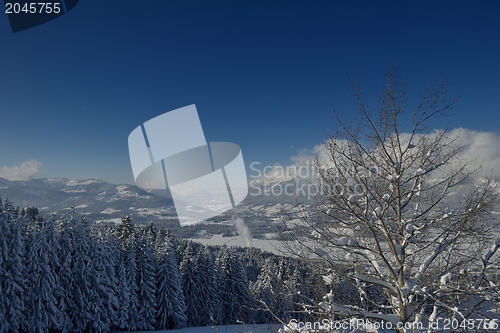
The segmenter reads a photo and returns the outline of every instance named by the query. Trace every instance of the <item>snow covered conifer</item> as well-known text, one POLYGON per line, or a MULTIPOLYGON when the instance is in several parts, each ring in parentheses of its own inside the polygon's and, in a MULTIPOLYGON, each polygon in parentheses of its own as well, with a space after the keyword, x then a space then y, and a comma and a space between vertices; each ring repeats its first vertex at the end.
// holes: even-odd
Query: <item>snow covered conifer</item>
POLYGON ((27 331, 46 332, 60 328, 60 322, 61 316, 60 311, 57 305, 58 279, 53 267, 51 267, 53 256, 53 250, 49 246, 46 233, 35 225, 28 226, 27 255, 26 259, 27 263, 27 275, 26 310, 27 318, 26 327, 27 331))
POLYGON ((248 322, 248 307, 250 302, 249 293, 249 284, 243 269, 233 250, 224 246, 219 254, 217 262, 221 273, 221 293, 223 320, 223 324, 233 324, 237 322, 248 322))
POLYGON ((138 259, 138 245, 135 238, 135 234, 131 234, 127 240, 127 246, 125 250, 126 283, 127 283, 129 290, 129 295, 128 300, 129 304, 128 309, 128 329, 133 330, 137 330, 137 324, 140 320, 139 315, 140 307, 139 292, 138 269, 137 261, 138 259))
POLYGON ((193 245, 189 242, 184 252, 184 257, 180 265, 180 271, 182 278, 182 289, 184 293, 187 319, 186 323, 188 327, 198 326, 203 325, 201 315, 204 305, 200 298, 200 287, 198 283, 199 279, 197 270, 193 245))
POLYGON ((199 313, 200 321, 205 325, 212 325, 216 323, 221 316, 222 309, 222 305, 219 293, 218 282, 215 267, 215 260, 209 249, 205 247, 203 251, 197 254, 195 263, 198 274, 197 277, 197 282, 200 292, 199 298, 204 306, 200 309, 202 313, 199 313))
POLYGON ((257 305, 256 320, 260 323, 268 323, 276 321, 273 315, 277 312, 279 299, 278 295, 281 291, 281 287, 280 287, 276 277, 276 266, 272 258, 267 258, 256 281, 252 286, 252 293, 258 302, 257 305))
POLYGON ((71 314, 75 310, 76 306, 73 300, 73 265, 74 261, 73 240, 74 226, 75 224, 76 214, 72 211, 69 216, 64 216, 57 222, 56 227, 58 238, 58 242, 57 253, 59 266, 56 270, 56 274, 58 278, 60 287, 60 293, 57 294, 58 308, 60 309, 61 319, 60 324, 63 332, 70 332, 73 328, 73 324, 71 314))
POLYGON ((154 328, 156 313, 156 260, 154 250, 154 243, 152 240, 148 243, 148 238, 144 237, 137 240, 137 269, 138 297, 139 305, 138 309, 139 321, 136 323, 137 329, 146 330, 153 330, 154 328))
POLYGON ((24 325, 25 313, 24 297, 26 290, 26 274, 24 262, 24 241, 21 232, 21 222, 14 213, 9 202, 5 200, 3 208, 0 205, 0 300, 0 332, 4 331, 17 332, 22 329, 24 325))
POLYGON ((98 277, 94 265, 94 250, 93 241, 90 236, 88 221, 84 215, 81 219, 76 219, 76 214, 73 213, 71 223, 73 226, 73 254, 72 277, 73 282, 70 290, 72 297, 74 307, 70 313, 70 316, 74 326, 79 330, 89 330, 99 323, 100 319, 96 317, 95 309, 100 307, 101 300, 94 286, 98 277))
POLYGON ((117 289, 118 279, 117 281, 115 270, 117 259, 120 255, 118 241, 111 232, 101 224, 94 224, 91 240, 92 244, 92 263, 89 268, 91 267, 93 271, 91 278, 91 287, 97 294, 93 302, 93 321, 92 326, 93 330, 100 332, 105 332, 110 330, 117 322, 117 315, 116 310, 118 306, 117 289))
POLYGON ((118 304, 116 316, 116 327, 124 330, 129 328, 129 319, 130 297, 130 288, 129 281, 127 277, 127 268, 125 254, 123 250, 120 250, 119 257, 117 258, 118 262, 116 269, 117 279, 117 298, 118 304))
POLYGON ((172 329, 184 327, 187 321, 185 299, 182 287, 182 278, 180 273, 175 250, 168 237, 162 234, 162 231, 158 234, 157 249, 156 248, 158 264, 157 265, 157 293, 156 297, 157 309, 156 328, 161 329, 172 329))
POLYGON ((128 240, 133 238, 135 237, 135 233, 134 226, 132 223, 132 219, 130 215, 126 214, 121 220, 122 223, 118 225, 117 230, 118 237, 122 244, 126 244, 128 240))

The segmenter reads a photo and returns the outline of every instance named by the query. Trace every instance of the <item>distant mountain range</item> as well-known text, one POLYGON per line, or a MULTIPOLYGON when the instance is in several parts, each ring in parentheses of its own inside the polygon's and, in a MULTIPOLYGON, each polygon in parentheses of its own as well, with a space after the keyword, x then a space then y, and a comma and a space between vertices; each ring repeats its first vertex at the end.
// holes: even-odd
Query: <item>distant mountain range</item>
POLYGON ((175 219, 175 212, 172 199, 158 196, 147 192, 133 185, 117 185, 94 179, 84 180, 71 180, 63 178, 42 178, 25 181, 10 181, 0 178, 0 198, 7 198, 17 206, 23 207, 30 206, 37 207, 45 215, 53 211, 59 214, 73 206, 80 212, 86 212, 92 218, 98 220, 117 221, 127 213, 131 213, 137 222, 146 222, 151 216, 160 215, 166 219, 175 219))
MULTIPOLYGON (((148 192, 134 185, 123 184, 118 185, 95 179, 81 180, 73 180, 62 178, 41 178, 24 181, 10 181, 0 177, 0 198, 9 200, 16 206, 23 208, 28 206, 37 207, 43 216, 48 217, 51 212, 56 212, 58 216, 67 213, 72 205, 79 214, 86 212, 89 218, 95 221, 102 221, 110 223, 120 223, 123 216, 130 214, 135 224, 153 224, 166 227, 177 237, 208 237, 215 234, 229 236, 237 234, 234 220, 239 217, 244 219, 254 238, 280 239, 287 227, 282 218, 282 210, 300 203, 309 206, 314 206, 314 188, 308 188, 309 180, 299 178, 263 179, 252 182, 246 199, 236 207, 203 223, 181 228, 178 221, 172 199, 154 191, 148 192)), ((463 190, 471 185, 475 181, 470 178, 467 182, 452 190, 456 198, 462 198, 463 190)))
POLYGON ((249 193, 246 199, 235 208, 202 224, 180 228, 172 199, 153 191, 147 192, 134 185, 123 184, 118 185, 95 179, 81 180, 73 180, 57 177, 59 178, 40 178, 23 181, 10 181, 0 177, 0 198, 7 199, 20 208, 30 206, 38 208, 41 214, 47 217, 52 212, 56 212, 59 217, 74 206, 78 213, 86 213, 90 219, 97 221, 120 223, 122 217, 129 213, 136 224, 147 224, 151 222, 167 227, 179 236, 187 237, 225 233, 230 235, 234 233, 233 220, 237 217, 242 217, 246 222, 255 238, 262 237, 274 238, 282 229, 282 225, 279 215, 280 208, 283 203, 295 203, 296 199, 278 191, 271 192, 273 185, 281 182, 259 183, 249 188, 249 193))

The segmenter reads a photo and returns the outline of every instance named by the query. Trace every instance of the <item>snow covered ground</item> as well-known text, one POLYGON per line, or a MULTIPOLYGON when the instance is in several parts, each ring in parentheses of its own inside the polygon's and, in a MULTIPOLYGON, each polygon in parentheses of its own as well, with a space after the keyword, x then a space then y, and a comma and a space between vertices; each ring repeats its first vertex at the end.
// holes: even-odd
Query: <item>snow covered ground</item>
POLYGON ((174 330, 150 331, 140 331, 128 332, 131 333, 149 333, 153 332, 158 333, 273 333, 277 332, 281 325, 221 325, 223 326, 211 327, 193 327, 174 330))

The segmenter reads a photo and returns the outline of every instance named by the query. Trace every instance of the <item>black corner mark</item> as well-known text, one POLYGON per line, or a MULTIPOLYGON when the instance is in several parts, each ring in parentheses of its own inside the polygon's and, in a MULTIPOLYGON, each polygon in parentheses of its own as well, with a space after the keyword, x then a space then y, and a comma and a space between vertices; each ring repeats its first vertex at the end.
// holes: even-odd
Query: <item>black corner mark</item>
POLYGON ((72 9, 78 4, 79 0, 49 0, 50 2, 37 2, 41 0, 4 0, 5 5, 4 10, 9 19, 13 33, 32 28, 50 21, 63 15, 72 9))

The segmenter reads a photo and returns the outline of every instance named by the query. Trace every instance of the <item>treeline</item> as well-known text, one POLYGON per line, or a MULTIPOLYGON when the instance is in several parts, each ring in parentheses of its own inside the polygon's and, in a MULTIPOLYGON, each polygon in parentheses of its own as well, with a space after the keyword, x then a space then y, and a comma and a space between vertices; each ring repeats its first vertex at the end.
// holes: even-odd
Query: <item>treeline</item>
POLYGON ((266 323, 307 318, 307 304, 313 305, 323 293, 321 281, 307 270, 301 263, 289 258, 280 257, 251 248, 206 247, 200 244, 173 237, 167 230, 156 228, 152 225, 145 227, 135 227, 128 215, 124 217, 121 224, 116 227, 90 221, 85 215, 78 216, 74 209, 60 219, 53 215, 45 219, 39 216, 36 208, 18 209, 6 200, 0 202, 0 332, 107 332, 111 331, 169 329, 196 326, 242 323, 266 323))

